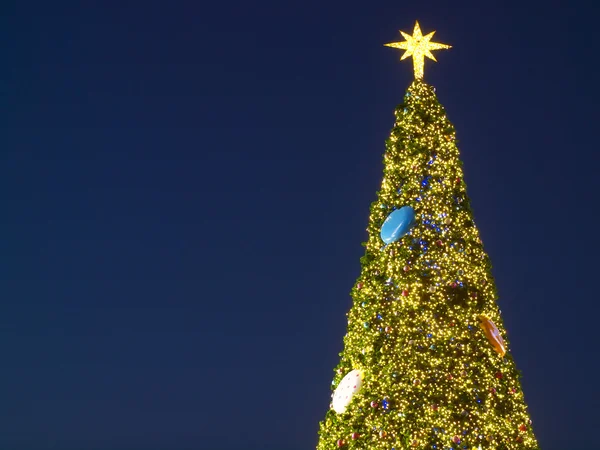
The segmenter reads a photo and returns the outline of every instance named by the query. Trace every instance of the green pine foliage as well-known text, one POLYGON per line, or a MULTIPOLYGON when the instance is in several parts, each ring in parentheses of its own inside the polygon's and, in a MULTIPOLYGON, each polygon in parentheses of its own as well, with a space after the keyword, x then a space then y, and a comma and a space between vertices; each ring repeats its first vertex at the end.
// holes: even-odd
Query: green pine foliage
POLYGON ((360 370, 364 377, 363 386, 341 414, 329 409, 320 425, 318 450, 341 448, 352 450, 429 449, 538 450, 520 384, 520 375, 515 366, 497 304, 498 299, 489 259, 483 248, 468 199, 454 130, 432 87, 417 79, 408 89, 403 103, 396 110, 396 121, 386 145, 382 186, 371 208, 365 254, 361 259, 361 273, 352 291, 353 305, 348 313, 347 333, 332 384, 333 391, 351 370, 360 370), (381 227, 391 212, 405 206, 413 207, 416 217, 415 227, 397 241, 386 245, 380 236, 381 227), (493 338, 494 324, 501 338, 493 338))

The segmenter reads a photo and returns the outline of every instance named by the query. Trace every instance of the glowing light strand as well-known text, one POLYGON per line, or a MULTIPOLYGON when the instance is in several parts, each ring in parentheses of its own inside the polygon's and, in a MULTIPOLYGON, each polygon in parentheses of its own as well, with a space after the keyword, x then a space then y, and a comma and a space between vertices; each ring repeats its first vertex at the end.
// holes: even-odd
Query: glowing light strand
POLYGON ((450 45, 433 42, 430 41, 433 36, 435 31, 423 36, 418 22, 416 21, 412 36, 402 31, 399 31, 407 41, 384 44, 387 46, 405 50, 405 52, 401 57, 401 61, 412 56, 414 67, 414 73, 415 79, 423 79, 424 75, 424 61, 425 57, 432 59, 433 61, 437 61, 430 50, 450 49, 450 45))
POLYGON ((365 256, 361 259, 362 271, 352 292, 354 303, 347 315, 348 325, 340 358, 332 383, 334 390, 349 371, 357 369, 365 373, 363 385, 342 415, 330 410, 320 425, 318 450, 330 450, 335 447, 350 450, 387 450, 394 448, 432 449, 465 448, 481 450, 530 450, 539 449, 521 390, 519 377, 496 300, 497 296, 489 262, 474 222, 467 195, 454 130, 432 88, 421 80, 415 67, 416 79, 408 89, 404 104, 397 108, 395 126, 386 145, 384 179, 376 200, 371 206, 365 256), (420 220, 414 229, 400 240, 384 246, 379 236, 380 226, 391 211, 405 205, 413 206, 420 220), (503 337, 507 353, 500 356, 479 325, 481 315, 488 318, 497 326, 497 337, 503 337))

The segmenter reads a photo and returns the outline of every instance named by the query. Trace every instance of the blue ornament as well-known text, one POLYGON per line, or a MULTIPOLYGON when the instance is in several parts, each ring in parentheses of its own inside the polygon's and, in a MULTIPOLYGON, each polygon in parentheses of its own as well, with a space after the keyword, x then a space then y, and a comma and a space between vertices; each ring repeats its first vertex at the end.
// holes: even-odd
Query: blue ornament
POLYGON ((410 230, 415 225, 415 213, 413 208, 409 206, 405 206, 392 212, 386 219, 382 225, 380 235, 382 240, 387 244, 393 243, 398 240, 410 230))

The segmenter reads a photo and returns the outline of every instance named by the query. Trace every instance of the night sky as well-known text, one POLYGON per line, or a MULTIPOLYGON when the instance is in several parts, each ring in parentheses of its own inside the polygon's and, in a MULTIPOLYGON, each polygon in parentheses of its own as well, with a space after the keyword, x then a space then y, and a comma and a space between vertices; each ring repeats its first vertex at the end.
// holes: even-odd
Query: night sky
POLYGON ((307 450, 316 446, 318 424, 329 406, 331 381, 345 332, 350 290, 359 273, 370 205, 381 182, 383 146, 395 119, 393 114, 412 78, 412 63, 382 44, 402 40, 398 29, 411 33, 416 19, 425 33, 437 30, 434 40, 454 47, 436 53, 438 64, 426 59, 425 75, 455 125, 476 222, 494 267, 500 305, 538 438, 543 450, 599 449, 598 327, 598 126, 600 36, 591 2, 546 2, 257 1, 4 1, 0 7, 0 84, 2 119, 0 155, 0 448, 10 450, 307 450))

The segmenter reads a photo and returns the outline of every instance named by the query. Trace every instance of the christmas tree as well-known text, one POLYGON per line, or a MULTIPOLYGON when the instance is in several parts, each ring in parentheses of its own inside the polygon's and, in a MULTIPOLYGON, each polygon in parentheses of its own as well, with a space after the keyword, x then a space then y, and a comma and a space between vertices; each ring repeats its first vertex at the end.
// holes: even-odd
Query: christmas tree
POLYGON ((353 300, 340 362, 335 370, 331 408, 320 425, 318 450, 331 450, 335 448, 370 450, 431 449, 528 450, 539 449, 525 404, 519 378, 496 301, 497 295, 489 261, 473 219, 453 127, 436 97, 434 88, 423 81, 424 57, 434 59, 431 50, 446 49, 447 45, 431 42, 433 32, 423 36, 417 22, 412 36, 401 31, 406 41, 386 45, 406 50, 401 59, 413 56, 415 79, 408 89, 403 102, 395 111, 396 121, 386 145, 383 182, 371 209, 361 273, 351 293, 353 300))

